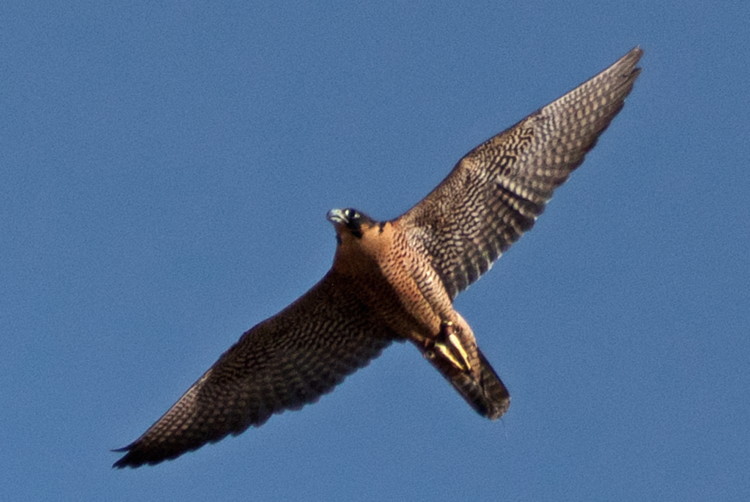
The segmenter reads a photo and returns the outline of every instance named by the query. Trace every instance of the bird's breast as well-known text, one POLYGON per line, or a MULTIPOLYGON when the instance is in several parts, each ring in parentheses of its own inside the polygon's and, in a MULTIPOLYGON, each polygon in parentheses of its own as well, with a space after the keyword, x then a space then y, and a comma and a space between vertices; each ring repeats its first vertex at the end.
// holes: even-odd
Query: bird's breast
POLYGON ((351 294, 355 295, 366 305, 376 319, 386 324, 391 332, 401 337, 416 340, 434 336, 439 332, 441 320, 449 319, 452 311, 451 301, 440 279, 427 258, 409 245, 406 237, 388 221, 377 233, 365 233, 360 241, 346 247, 340 246, 334 261, 334 269, 343 275, 342 282, 351 294))

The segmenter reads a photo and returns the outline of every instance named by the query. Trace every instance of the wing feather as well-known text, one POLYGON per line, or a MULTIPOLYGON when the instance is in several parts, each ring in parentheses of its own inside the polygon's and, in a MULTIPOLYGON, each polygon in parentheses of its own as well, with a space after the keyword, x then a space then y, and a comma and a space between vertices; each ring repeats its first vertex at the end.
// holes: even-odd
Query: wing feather
POLYGON ((347 289, 333 273, 329 272, 317 285, 280 313, 249 330, 155 423, 137 440, 121 450, 128 453, 115 463, 115 467, 136 467, 145 463, 154 464, 219 440, 230 434, 239 434, 249 427, 261 425, 273 414, 289 409, 298 409, 330 391, 349 374, 366 365, 390 343, 392 336, 378 322, 371 322, 369 310, 352 296, 346 294, 347 289))
POLYGON ((643 52, 636 47, 611 66, 583 84, 480 145, 464 156, 445 179, 425 198, 399 218, 398 222, 406 229, 409 243, 431 258, 434 267, 452 298, 481 276, 522 234, 531 228, 558 186, 581 164, 586 154, 622 107, 640 71, 635 67, 643 52))

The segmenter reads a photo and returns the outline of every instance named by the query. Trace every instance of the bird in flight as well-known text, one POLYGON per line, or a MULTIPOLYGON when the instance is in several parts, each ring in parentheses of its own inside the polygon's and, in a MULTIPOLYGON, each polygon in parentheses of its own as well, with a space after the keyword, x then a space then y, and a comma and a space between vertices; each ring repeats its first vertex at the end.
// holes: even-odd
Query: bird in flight
POLYGON ((622 107, 641 69, 635 67, 643 52, 636 47, 604 71, 468 152, 432 192, 395 220, 377 221, 355 209, 333 209, 326 215, 335 228, 337 245, 331 269, 315 286, 281 312, 250 329, 203 374, 166 413, 139 438, 119 451, 127 453, 113 465, 120 468, 159 463, 264 422, 273 414, 300 408, 329 392, 348 375, 366 365, 393 341, 410 341, 479 414, 494 420, 506 413, 510 402, 509 392, 479 348, 471 327, 453 307, 455 297, 483 274, 524 233, 531 228, 558 186, 568 178, 622 107))

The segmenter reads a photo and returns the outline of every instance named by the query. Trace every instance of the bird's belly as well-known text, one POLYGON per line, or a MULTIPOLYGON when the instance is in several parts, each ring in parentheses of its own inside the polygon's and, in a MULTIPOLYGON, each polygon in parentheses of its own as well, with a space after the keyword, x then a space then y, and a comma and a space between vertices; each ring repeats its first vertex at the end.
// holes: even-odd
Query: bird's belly
POLYGON ((375 277, 365 282, 369 286, 360 291, 365 294, 363 299, 375 316, 388 326, 391 332, 400 337, 420 342, 426 338, 434 338, 440 331, 441 322, 453 319, 453 311, 450 299, 441 282, 433 271, 422 267, 408 266, 402 261, 390 261, 399 265, 379 268, 375 277))

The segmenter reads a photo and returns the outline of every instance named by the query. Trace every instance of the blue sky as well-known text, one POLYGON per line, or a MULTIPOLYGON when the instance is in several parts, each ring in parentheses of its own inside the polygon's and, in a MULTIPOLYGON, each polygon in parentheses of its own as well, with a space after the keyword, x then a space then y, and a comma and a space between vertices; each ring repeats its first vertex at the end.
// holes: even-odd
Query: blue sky
POLYGON ((126 6, 71 2, 3 2, 0 8, 0 325, 3 346, 0 370, 0 483, 8 500, 238 500, 709 500, 746 500, 750 495, 750 336, 750 201, 749 41, 747 3, 601 2, 594 9, 563 2, 390 3, 248 3, 144 2, 126 6), (426 194, 466 151, 601 70, 637 44, 644 48, 643 73, 623 111, 532 230, 456 303, 514 397, 510 411, 500 422, 489 422, 476 415, 410 345, 396 345, 314 406, 274 417, 265 425, 156 467, 120 471, 109 468, 119 456, 108 451, 136 439, 247 328, 278 311, 320 279, 331 263, 336 240, 324 213, 332 207, 355 206, 380 219, 394 218, 426 194))

